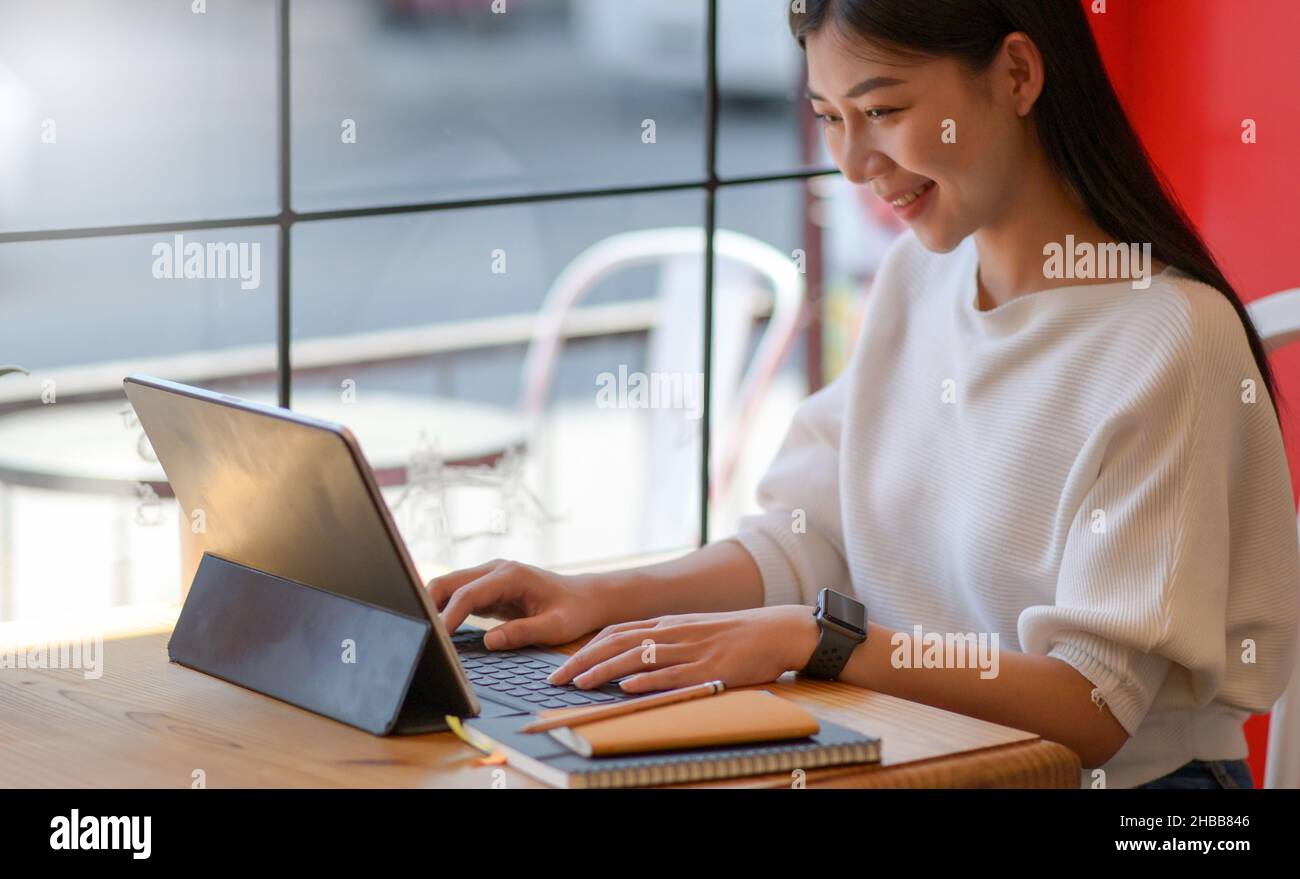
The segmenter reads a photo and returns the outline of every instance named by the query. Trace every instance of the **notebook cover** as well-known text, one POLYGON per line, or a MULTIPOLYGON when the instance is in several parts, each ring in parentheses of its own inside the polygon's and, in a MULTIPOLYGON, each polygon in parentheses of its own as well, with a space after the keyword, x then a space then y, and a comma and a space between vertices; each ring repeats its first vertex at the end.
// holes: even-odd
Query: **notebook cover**
MULTIPOLYGON (((737 690, 645 710, 608 719, 550 731, 551 736, 577 753, 589 756, 685 749, 717 745, 775 741, 803 738, 814 735, 820 730, 817 718, 797 704, 763 690, 737 690)), ((557 711, 540 713, 544 718, 563 714, 557 711)))
POLYGON ((881 740, 822 719, 817 734, 794 740, 771 743, 713 746, 682 751, 614 755, 588 758, 578 755, 547 734, 523 734, 517 730, 536 719, 533 715, 465 719, 465 731, 479 746, 505 752, 509 765, 552 786, 570 788, 604 788, 656 785, 722 779, 858 763, 880 762, 881 740))

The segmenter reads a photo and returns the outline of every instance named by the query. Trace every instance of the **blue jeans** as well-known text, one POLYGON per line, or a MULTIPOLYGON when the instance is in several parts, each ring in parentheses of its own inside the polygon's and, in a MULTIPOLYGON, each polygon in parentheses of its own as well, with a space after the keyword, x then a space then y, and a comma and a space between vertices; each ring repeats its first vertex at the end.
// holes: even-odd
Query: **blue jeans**
POLYGON ((1147 783, 1136 786, 1140 789, 1250 789, 1254 787, 1252 777, 1245 760, 1204 761, 1193 760, 1173 772, 1147 783))

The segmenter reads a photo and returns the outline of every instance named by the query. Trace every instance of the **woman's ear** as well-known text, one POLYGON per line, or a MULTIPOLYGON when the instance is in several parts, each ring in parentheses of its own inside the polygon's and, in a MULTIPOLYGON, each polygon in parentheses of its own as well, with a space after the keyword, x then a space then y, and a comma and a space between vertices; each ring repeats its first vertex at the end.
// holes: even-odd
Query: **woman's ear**
POLYGON ((1017 115, 1023 117, 1029 114, 1042 91, 1044 82, 1044 69, 1042 55, 1032 40, 1023 32, 1013 32, 1004 38, 997 63, 1001 81, 1007 85, 1008 91, 1004 93, 1011 101, 1017 115))

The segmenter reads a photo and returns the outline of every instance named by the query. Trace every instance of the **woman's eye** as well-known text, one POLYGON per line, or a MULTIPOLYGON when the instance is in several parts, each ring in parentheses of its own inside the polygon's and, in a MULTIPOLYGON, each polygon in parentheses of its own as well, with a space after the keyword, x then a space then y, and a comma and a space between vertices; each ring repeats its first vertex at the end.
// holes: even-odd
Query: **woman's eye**
POLYGON ((873 108, 865 111, 867 117, 874 120, 879 120, 898 111, 894 109, 873 108))
POLYGON ((814 113, 814 118, 819 121, 825 124, 832 124, 840 120, 836 117, 828 114, 814 113))

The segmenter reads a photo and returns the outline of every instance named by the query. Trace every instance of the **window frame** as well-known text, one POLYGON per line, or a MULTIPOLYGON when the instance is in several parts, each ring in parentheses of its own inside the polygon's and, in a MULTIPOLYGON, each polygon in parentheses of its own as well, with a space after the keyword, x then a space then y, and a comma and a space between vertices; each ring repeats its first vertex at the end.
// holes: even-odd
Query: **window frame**
MULTIPOLYGON (((705 42, 705 174, 702 178, 624 186, 583 188, 472 198, 298 212, 292 208, 292 87, 290 61, 290 0, 275 0, 277 153, 277 213, 267 215, 55 229, 0 232, 0 244, 273 226, 277 229, 276 330, 276 381, 278 406, 291 409, 291 251, 294 226, 301 223, 546 202, 555 202, 685 191, 704 191, 703 366, 702 434, 699 465, 700 503, 700 546, 709 542, 712 369, 716 212, 717 192, 728 187, 802 180, 840 173, 832 168, 809 168, 781 173, 721 178, 717 169, 720 106, 718 82, 718 0, 701 0, 707 7, 705 42)), ((813 336, 821 330, 815 315, 806 328, 813 340, 809 358, 813 386, 819 384, 816 353, 821 349, 813 336)), ((807 107, 801 113, 805 135, 809 126, 807 107)), ((815 307, 816 292, 812 283, 809 290, 815 307)), ((814 228, 805 220, 805 231, 814 228)))

